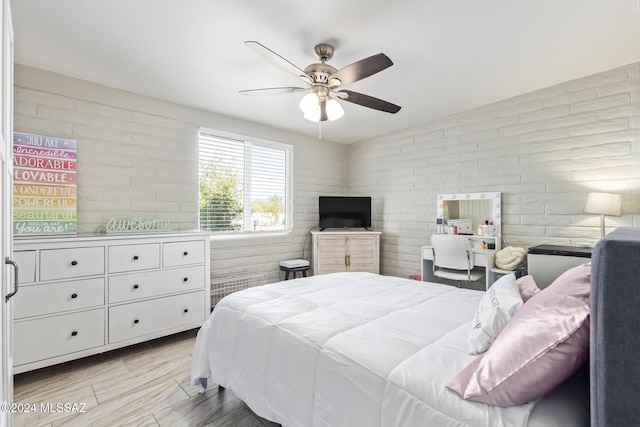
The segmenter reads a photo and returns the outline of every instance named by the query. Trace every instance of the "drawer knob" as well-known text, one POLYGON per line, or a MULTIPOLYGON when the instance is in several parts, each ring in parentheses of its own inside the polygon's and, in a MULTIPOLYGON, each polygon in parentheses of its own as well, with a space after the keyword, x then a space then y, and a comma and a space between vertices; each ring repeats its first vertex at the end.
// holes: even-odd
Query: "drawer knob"
POLYGON ((138 260, 139 258, 139 256, 138 255, 134 255, 133 258, 133 260, 138 260))
POLYGON ((139 319, 135 319, 133 322, 134 324, 138 324, 140 322, 139 319))
POLYGON ((78 332, 76 331, 72 331, 71 334, 71 336, 77 336, 78 334, 78 332))
POLYGON ((186 313, 190 310, 187 309, 184 309, 183 312, 186 313))
POLYGON ((71 261, 71 265, 74 266, 75 266, 79 263, 78 262, 74 260, 75 261, 71 261))
POLYGON ((188 279, 186 276, 184 279, 183 277, 183 282, 187 282, 188 280, 188 279))
POLYGON ((183 253, 184 256, 187 256, 188 254, 187 250, 186 252, 185 250, 183 253))
POLYGON ((133 287, 133 289, 138 289, 139 287, 139 285, 138 284, 134 284, 133 287))
POLYGON ((71 296, 72 299, 74 299, 78 297, 77 293, 73 293, 71 296))

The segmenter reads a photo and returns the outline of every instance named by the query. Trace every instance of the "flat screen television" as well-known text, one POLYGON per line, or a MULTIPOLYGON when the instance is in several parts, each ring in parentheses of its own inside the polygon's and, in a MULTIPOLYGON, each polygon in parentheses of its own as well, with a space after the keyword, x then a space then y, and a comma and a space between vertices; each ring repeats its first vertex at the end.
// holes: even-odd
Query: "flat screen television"
POLYGON ((322 230, 328 228, 360 228, 371 229, 371 197, 324 196, 319 196, 319 228, 322 230))

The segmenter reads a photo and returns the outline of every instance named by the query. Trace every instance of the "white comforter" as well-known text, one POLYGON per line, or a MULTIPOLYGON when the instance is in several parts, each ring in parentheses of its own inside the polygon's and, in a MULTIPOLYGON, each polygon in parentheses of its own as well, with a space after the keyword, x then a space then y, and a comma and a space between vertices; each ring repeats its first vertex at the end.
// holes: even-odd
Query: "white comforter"
POLYGON ((526 426, 533 404, 503 408, 465 401, 445 387, 446 383, 474 357, 467 354, 467 330, 483 293, 448 286, 364 273, 338 273, 288 281, 240 291, 224 298, 217 306, 198 334, 191 367, 191 379, 194 384, 203 384, 203 379, 230 388, 258 415, 286 426, 318 427, 433 426, 526 426))

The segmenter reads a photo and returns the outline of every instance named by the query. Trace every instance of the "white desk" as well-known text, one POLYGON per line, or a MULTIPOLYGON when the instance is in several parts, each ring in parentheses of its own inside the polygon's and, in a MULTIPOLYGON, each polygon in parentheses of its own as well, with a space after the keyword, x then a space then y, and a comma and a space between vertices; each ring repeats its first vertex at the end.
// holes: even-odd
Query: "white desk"
MULTIPOLYGON (((464 235, 468 238, 473 241, 474 245, 473 249, 474 263, 475 267, 481 267, 485 269, 485 280, 486 290, 490 287, 493 282, 492 277, 489 273, 494 266, 495 256, 496 251, 499 250, 499 239, 492 237, 464 235), (487 243, 495 243, 495 249, 486 249, 487 243), (482 248, 482 242, 485 242, 485 249, 482 248)), ((433 251, 430 245, 421 246, 421 275, 423 281, 438 282, 438 278, 433 275, 433 251)))

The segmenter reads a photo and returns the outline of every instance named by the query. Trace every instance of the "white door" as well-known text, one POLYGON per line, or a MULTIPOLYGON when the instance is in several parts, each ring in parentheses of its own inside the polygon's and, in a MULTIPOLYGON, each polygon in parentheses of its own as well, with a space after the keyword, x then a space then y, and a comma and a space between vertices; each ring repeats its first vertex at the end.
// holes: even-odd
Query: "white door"
POLYGON ((1 71, 0 104, 0 117, 1 121, 0 144, 0 263, 2 289, 0 297, 0 331, 2 348, 0 352, 0 367, 2 374, 0 393, 0 403, 2 407, 0 411, 0 427, 11 427, 12 423, 11 411, 6 411, 6 404, 13 403, 13 371, 12 348, 12 300, 8 299, 16 289, 14 283, 18 282, 13 270, 16 266, 11 259, 12 253, 12 180, 13 166, 12 161, 13 105, 13 36, 9 0, 1 0, 0 18, 2 41, 1 52, 2 56, 1 71))

